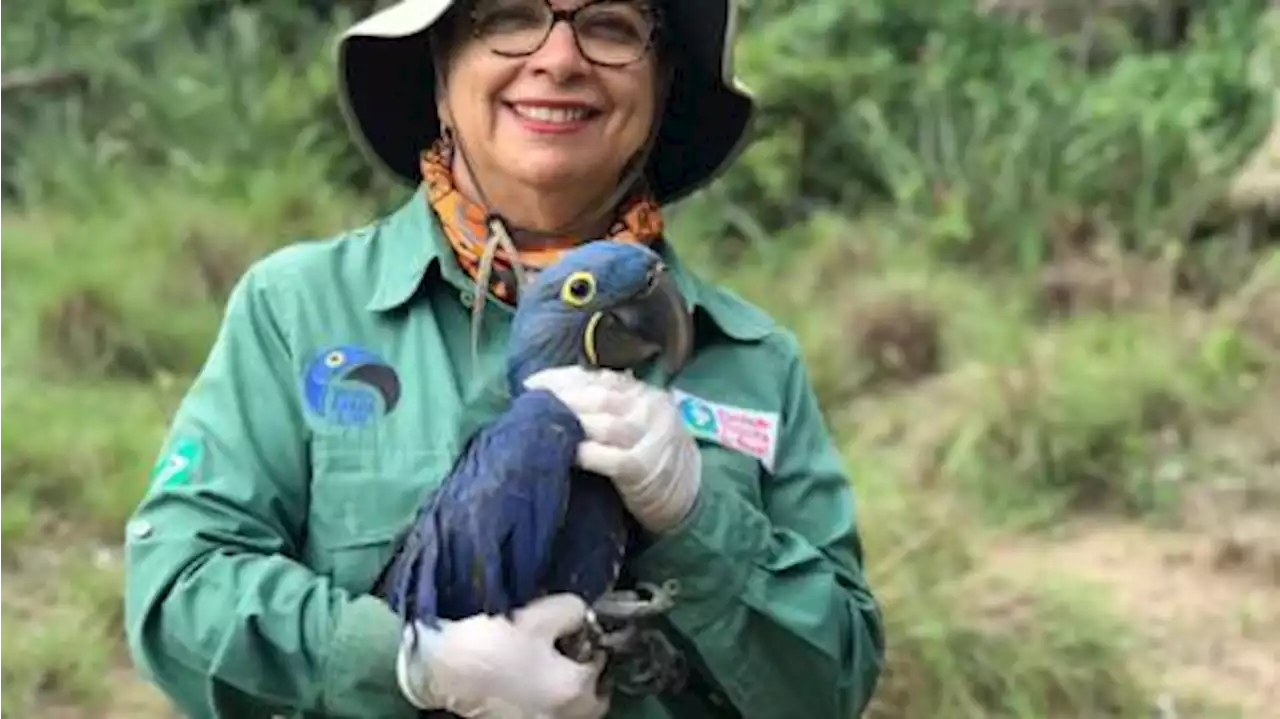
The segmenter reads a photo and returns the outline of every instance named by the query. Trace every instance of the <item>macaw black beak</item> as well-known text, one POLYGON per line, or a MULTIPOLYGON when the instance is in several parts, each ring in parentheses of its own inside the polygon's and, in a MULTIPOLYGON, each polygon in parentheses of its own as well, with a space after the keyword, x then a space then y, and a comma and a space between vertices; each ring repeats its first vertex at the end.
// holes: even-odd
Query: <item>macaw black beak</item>
POLYGON ((670 274, 659 264, 645 290, 633 297, 608 309, 595 313, 588 322, 584 338, 584 349, 589 365, 616 370, 633 369, 654 357, 661 367, 670 374, 678 372, 687 362, 692 351, 693 335, 692 317, 684 299, 670 274))

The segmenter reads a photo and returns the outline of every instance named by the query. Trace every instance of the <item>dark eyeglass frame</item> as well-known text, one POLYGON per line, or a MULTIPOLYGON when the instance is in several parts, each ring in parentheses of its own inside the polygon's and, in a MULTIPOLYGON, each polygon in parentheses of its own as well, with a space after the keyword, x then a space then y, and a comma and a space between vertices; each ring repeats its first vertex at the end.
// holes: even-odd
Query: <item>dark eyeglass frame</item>
POLYGON ((603 67, 620 68, 635 63, 644 57, 656 44, 662 23, 662 16, 658 9, 649 3, 635 3, 648 18, 652 25, 649 36, 635 58, 623 62, 609 63, 599 61, 590 56, 585 50, 580 39, 575 21, 579 13, 590 7, 603 4, 626 4, 621 0, 590 0, 578 7, 570 10, 555 9, 550 0, 543 0, 543 4, 551 12, 552 22, 547 26, 544 36, 531 50, 521 53, 500 52, 490 47, 480 35, 478 28, 481 17, 474 3, 469 14, 471 22, 471 33, 473 37, 485 44, 489 51, 499 56, 513 58, 527 57, 537 52, 543 47, 558 22, 565 21, 569 26, 578 52, 591 64, 603 67))

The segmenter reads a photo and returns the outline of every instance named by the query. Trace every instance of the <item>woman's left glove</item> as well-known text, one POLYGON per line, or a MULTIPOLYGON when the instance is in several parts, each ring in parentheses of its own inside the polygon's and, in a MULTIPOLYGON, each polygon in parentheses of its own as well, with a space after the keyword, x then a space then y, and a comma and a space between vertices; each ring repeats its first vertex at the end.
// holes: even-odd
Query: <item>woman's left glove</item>
POLYGON ((579 447, 578 462, 581 467, 612 479, 628 509, 645 529, 654 533, 665 532, 680 523, 692 508, 699 492, 701 479, 701 456, 694 438, 685 429, 670 394, 624 374, 606 370, 593 370, 575 366, 549 369, 535 374, 524 383, 527 388, 549 390, 576 414, 586 433, 586 440, 579 447))

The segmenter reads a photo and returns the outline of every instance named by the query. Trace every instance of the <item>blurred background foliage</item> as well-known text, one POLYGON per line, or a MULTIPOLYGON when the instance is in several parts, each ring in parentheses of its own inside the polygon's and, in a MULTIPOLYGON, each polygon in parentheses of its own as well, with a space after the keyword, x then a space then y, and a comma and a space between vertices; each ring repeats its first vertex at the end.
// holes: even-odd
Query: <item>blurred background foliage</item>
MULTIPOLYGON (((1027 226, 1027 218, 1083 211, 1113 225, 1135 245, 1150 237, 1184 237, 1190 232, 1271 123, 1270 72, 1249 70, 1260 40, 1256 28, 1267 0, 1228 0, 1190 11, 1191 2, 1044 2, 1049 8, 1076 6, 1079 18, 1035 15, 1013 1, 976 9, 973 0, 805 2, 753 0, 743 3, 744 36, 738 47, 738 73, 762 101, 752 150, 702 201, 719 217, 751 216, 724 229, 756 241, 817 211, 862 212, 887 205, 937 220, 930 235, 962 255, 989 253, 1029 263, 1044 258, 1043 227, 1027 226)), ((235 168, 320 163, 326 179, 361 192, 385 193, 348 144, 334 98, 333 29, 378 5, 370 0, 314 0, 300 5, 192 0, 111 3, 55 1, 10 6, 3 32, 5 67, 71 75, 55 102, 44 92, 12 92, 5 96, 5 197, 25 202, 73 198, 83 208, 123 171, 179 170, 196 186, 222 188, 241 184, 235 168)))

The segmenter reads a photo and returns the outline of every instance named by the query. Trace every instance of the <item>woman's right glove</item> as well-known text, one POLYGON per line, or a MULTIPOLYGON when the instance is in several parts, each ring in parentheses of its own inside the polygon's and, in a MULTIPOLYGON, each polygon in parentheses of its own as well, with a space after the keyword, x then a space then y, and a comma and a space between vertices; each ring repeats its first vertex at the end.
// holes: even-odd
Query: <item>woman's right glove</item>
POLYGON ((416 648, 412 629, 406 629, 396 666, 400 688, 410 703, 422 710, 442 709, 470 719, 601 719, 609 709, 609 698, 596 695, 596 686, 605 659, 589 664, 578 663, 561 654, 554 645, 556 640, 579 629, 585 621, 587 605, 573 594, 559 594, 540 598, 513 613, 512 621, 500 616, 479 615, 456 621, 441 620, 435 630, 418 623, 416 648))

